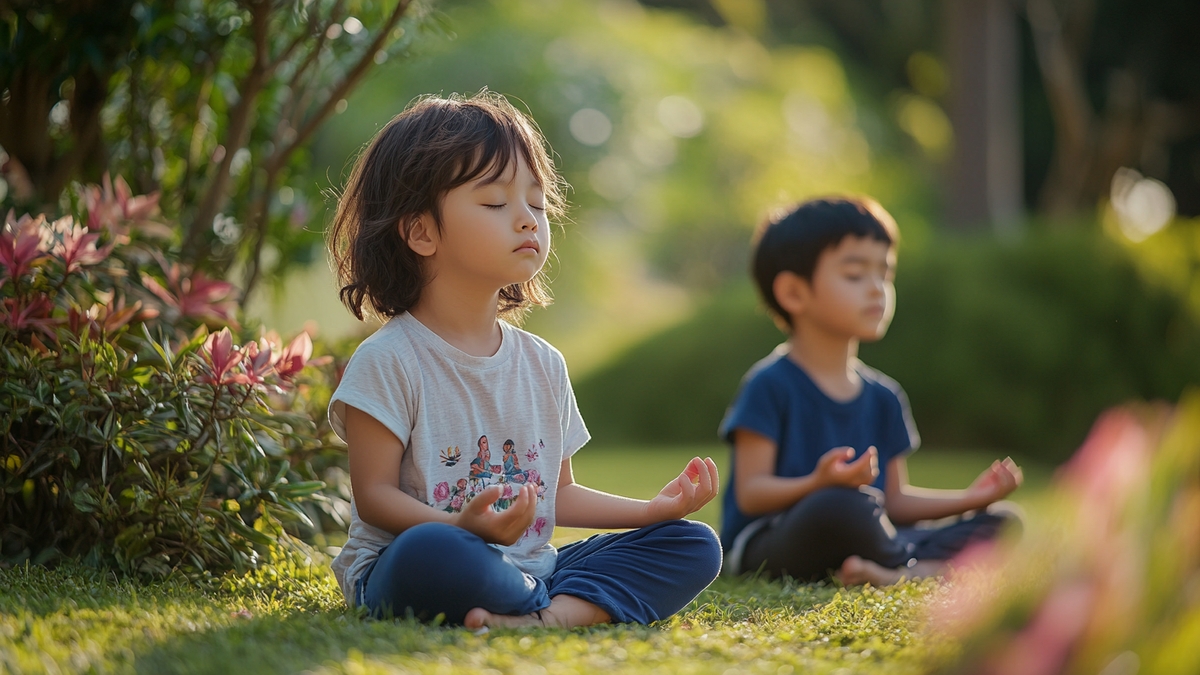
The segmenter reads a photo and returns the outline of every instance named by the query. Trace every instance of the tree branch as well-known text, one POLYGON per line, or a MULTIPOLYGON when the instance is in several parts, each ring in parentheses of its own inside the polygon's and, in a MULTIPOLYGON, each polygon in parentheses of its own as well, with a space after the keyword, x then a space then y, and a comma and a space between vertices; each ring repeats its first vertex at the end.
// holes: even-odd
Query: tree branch
POLYGON ((266 83, 270 58, 268 52, 268 25, 272 6, 265 0, 259 0, 252 4, 251 18, 255 49, 254 62, 238 88, 240 97, 229 115, 229 124, 225 137, 225 152, 198 206, 184 242, 184 255, 195 261, 208 252, 208 245, 201 246, 201 234, 213 221, 227 201, 233 156, 248 142, 255 105, 258 97, 266 83))
POLYGON ((410 7, 412 0, 400 0, 386 23, 379 31, 374 39, 340 83, 336 84, 327 99, 313 116, 309 118, 284 150, 277 150, 268 161, 267 165, 281 164, 300 145, 305 142, 330 115, 336 107, 338 101, 345 97, 358 83, 374 64, 374 56, 386 43, 390 34, 410 7))
POLYGON ((1056 136, 1055 149, 1050 171, 1042 190, 1041 200, 1043 209, 1050 213, 1064 214, 1076 209, 1092 160, 1092 137, 1095 132, 1095 115, 1089 104, 1077 57, 1072 55, 1065 41, 1062 22, 1050 0, 1027 0, 1026 7, 1033 34, 1036 59, 1050 106, 1056 136))
MULTIPOLYGON (((277 142, 275 151, 264 164, 265 177, 263 190, 252 213, 254 244, 248 264, 250 270, 243 288, 245 296, 250 293, 261 276, 261 254, 269 227, 269 204, 276 177, 294 151, 310 137, 331 114, 339 101, 353 89, 374 64, 375 55, 387 42, 391 33, 409 9, 412 0, 400 0, 385 23, 378 31, 375 37, 341 81, 335 85, 322 105, 287 142, 277 142)), ((299 74, 313 63, 321 45, 319 44, 295 75, 289 86, 295 91, 295 85, 300 81, 299 74)))

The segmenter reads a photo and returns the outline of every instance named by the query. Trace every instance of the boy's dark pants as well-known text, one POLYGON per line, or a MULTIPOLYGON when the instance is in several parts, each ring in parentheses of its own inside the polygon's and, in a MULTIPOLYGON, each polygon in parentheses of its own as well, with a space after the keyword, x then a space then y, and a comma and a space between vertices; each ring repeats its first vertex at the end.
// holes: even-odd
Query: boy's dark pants
POLYGON ((986 512, 978 511, 938 526, 897 528, 890 522, 884 509, 882 493, 874 488, 827 488, 814 492, 777 516, 746 543, 741 569, 749 573, 759 570, 771 577, 786 575, 805 581, 821 579, 838 570, 848 556, 857 555, 889 568, 900 568, 922 560, 948 560, 972 543, 995 538, 1004 527, 1021 524, 1019 515, 998 505, 986 512))

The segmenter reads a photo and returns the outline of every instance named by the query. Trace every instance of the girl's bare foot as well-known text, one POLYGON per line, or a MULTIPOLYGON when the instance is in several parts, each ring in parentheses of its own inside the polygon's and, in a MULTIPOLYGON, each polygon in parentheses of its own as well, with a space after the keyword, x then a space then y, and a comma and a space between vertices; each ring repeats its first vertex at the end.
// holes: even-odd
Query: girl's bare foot
POLYGON ((550 606, 535 613, 524 615, 508 615, 491 613, 482 608, 475 608, 469 611, 464 620, 464 627, 474 630, 493 626, 507 628, 542 627, 570 628, 610 622, 611 618, 607 612, 595 605, 576 597, 567 595, 557 595, 551 599, 550 606))
POLYGON ((846 559, 835 577, 846 586, 869 583, 875 586, 885 586, 894 584, 906 579, 922 578, 939 574, 942 566, 938 561, 920 561, 910 567, 894 568, 886 568, 873 561, 864 559, 858 556, 851 556, 846 559))
POLYGON ((508 628, 531 627, 541 627, 545 625, 537 614, 515 615, 494 614, 482 608, 474 608, 468 612, 464 620, 464 626, 473 630, 491 626, 508 628))

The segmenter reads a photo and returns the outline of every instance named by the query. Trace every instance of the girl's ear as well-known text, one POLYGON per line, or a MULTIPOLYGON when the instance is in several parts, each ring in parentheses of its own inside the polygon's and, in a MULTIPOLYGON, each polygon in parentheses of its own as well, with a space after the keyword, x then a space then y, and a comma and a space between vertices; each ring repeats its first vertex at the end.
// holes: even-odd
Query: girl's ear
POLYGON ((424 257, 429 257, 436 252, 438 240, 436 227, 431 214, 425 213, 411 219, 407 223, 403 221, 398 225, 400 232, 406 243, 413 252, 424 257))
POLYGON ((783 271, 775 277, 772 288, 776 300, 782 309, 788 314, 793 317, 802 313, 806 309, 811 297, 811 283, 795 272, 783 271))

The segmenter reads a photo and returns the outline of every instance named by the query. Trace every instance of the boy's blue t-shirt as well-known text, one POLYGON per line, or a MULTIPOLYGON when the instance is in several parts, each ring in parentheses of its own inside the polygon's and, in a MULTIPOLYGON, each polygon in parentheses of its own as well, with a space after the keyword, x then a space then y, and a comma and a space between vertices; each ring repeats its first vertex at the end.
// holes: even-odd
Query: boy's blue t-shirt
MULTIPOLYGON (((880 489, 884 487, 888 462, 895 458, 917 448, 920 442, 905 394, 897 382, 860 362, 854 366, 863 383, 860 395, 848 402, 835 401, 822 392, 803 369, 787 356, 787 345, 782 345, 750 369, 719 428, 720 437, 733 445, 733 431, 740 429, 754 431, 774 440, 777 445, 775 475, 783 477, 801 477, 814 471, 821 456, 835 447, 850 446, 860 453, 873 445, 878 451, 880 472, 873 485, 880 489)), ((723 546, 728 549, 739 532, 757 517, 743 514, 738 508, 732 465, 723 502, 723 521, 720 535, 723 546)))

